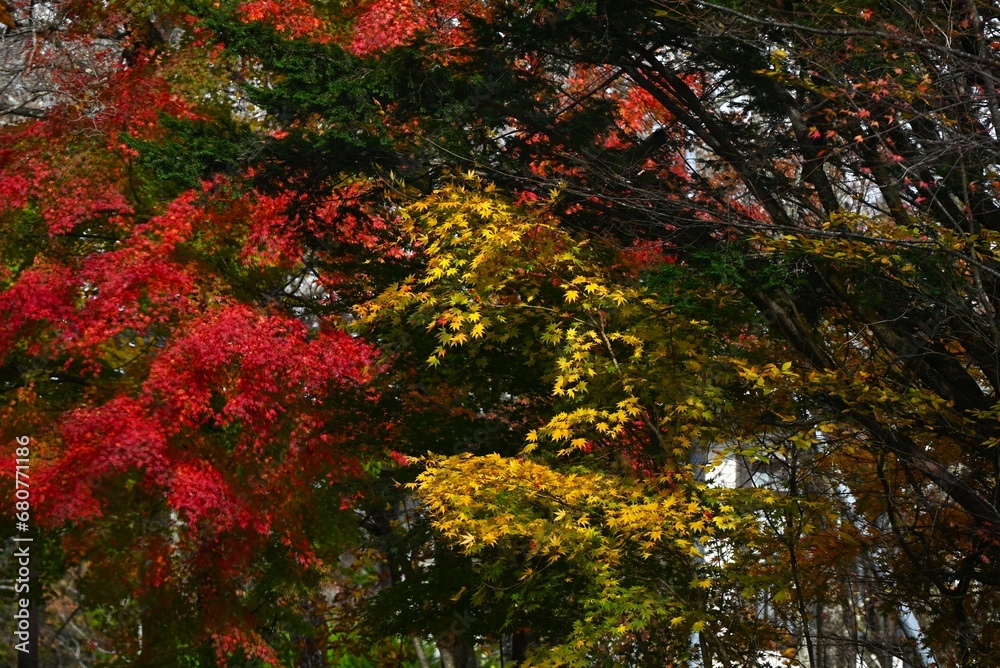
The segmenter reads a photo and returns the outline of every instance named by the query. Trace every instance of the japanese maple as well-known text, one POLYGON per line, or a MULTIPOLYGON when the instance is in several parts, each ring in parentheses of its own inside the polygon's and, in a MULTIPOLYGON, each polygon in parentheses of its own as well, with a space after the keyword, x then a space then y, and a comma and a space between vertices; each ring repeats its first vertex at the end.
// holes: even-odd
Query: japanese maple
POLYGON ((512 635, 521 661, 533 632, 535 662, 570 662, 749 664, 784 650, 815 666, 869 660, 990 665, 997 577, 996 360, 996 11, 985 3, 885 7, 651 2, 372 2, 67 3, 61 29, 45 28, 18 2, 11 11, 22 100, 5 108, 0 177, 5 426, 37 437, 44 517, 69 566, 87 563, 91 584, 115 572, 121 587, 85 593, 92 601, 128 601, 108 631, 121 651, 138 655, 137 623, 146 628, 142 652, 201 652, 201 661, 295 661, 283 622, 302 618, 303 595, 359 525, 388 584, 349 626, 387 635, 434 639, 446 663, 469 664, 474 645, 512 635), (725 491, 704 483, 706 450, 727 455, 749 490, 725 491), (569 601, 584 621, 540 615, 569 601), (187 607, 198 619, 148 630, 187 607))

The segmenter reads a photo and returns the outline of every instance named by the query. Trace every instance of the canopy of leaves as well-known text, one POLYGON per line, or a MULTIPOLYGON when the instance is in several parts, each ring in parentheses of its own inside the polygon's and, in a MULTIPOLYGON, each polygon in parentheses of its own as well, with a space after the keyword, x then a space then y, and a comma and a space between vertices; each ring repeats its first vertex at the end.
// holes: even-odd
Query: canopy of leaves
POLYGON ((411 649, 371 654, 427 662, 421 639, 433 639, 444 663, 469 666, 475 645, 499 648, 514 635, 514 659, 527 665, 754 665, 784 657, 810 667, 899 660, 911 665, 995 665, 1000 466, 998 457, 1000 168, 997 162, 999 9, 989 2, 772 4, 763 2, 374 0, 370 2, 3 2, 0 122, 0 383, 3 437, 32 436, 33 517, 44 530, 47 587, 73 591, 113 656, 174 665, 346 662, 351 654, 329 647, 402 638, 411 649), (341 568, 350 548, 363 564, 341 568))

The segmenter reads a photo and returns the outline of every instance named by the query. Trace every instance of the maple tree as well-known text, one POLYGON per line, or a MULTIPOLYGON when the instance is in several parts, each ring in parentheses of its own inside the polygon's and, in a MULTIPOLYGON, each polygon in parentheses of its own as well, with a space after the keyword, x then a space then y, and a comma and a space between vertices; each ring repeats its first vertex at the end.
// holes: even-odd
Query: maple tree
POLYGON ((33 472, 54 584, 70 571, 82 602, 106 618, 100 641, 120 656, 200 665, 344 661, 366 641, 403 638, 378 650, 385 660, 427 662, 422 640, 431 638, 446 666, 474 665, 477 645, 529 665, 748 664, 785 659, 814 667, 853 663, 992 665, 998 526, 996 262, 997 8, 985 2, 879 5, 863 3, 513 2, 389 1, 326 3, 225 2, 12 3, 6 20, 0 166, 4 438, 29 432, 38 445, 33 472), (343 573, 336 558, 350 547, 359 558, 343 573))
MULTIPOLYGON (((512 188, 559 188, 565 193, 564 224, 629 240, 632 236, 670 244, 682 267, 708 285, 728 285, 743 307, 748 337, 785 341, 781 366, 749 364, 740 370, 778 417, 757 424, 755 445, 739 450, 783 469, 775 480, 798 498, 798 517, 774 515, 787 561, 775 565, 797 584, 774 600, 791 602, 788 621, 814 665, 845 660, 821 626, 841 609, 856 609, 851 588, 879 597, 899 626, 868 648, 843 635, 859 652, 888 653, 926 664, 930 645, 939 661, 990 662, 988 600, 992 592, 994 497, 991 359, 996 349, 991 336, 993 164, 985 147, 994 141, 989 43, 991 10, 979 4, 964 8, 962 49, 935 42, 934 27, 944 20, 929 9, 880 18, 872 8, 835 8, 823 13, 745 6, 738 8, 635 3, 612 11, 610 6, 565 7, 562 15, 499 13, 480 30, 478 47, 491 55, 471 64, 487 74, 506 69, 530 83, 509 98, 506 82, 468 118, 485 144, 469 161, 512 188), (648 111, 661 128, 630 141, 609 110, 622 88, 638 89, 655 102, 648 111), (821 566, 835 548, 859 560, 862 579, 821 566), (933 637, 913 630, 913 609, 929 619, 933 637), (605 73, 581 94, 575 72, 605 73), (805 574, 825 584, 812 591, 801 582, 805 574), (932 518, 949 515, 945 527, 932 518)), ((470 63, 459 63, 454 69, 466 77, 470 63)))
MULTIPOLYGON (((398 285, 364 308, 365 317, 432 331, 437 344, 428 361, 446 368, 455 356, 488 357, 529 357, 536 377, 552 387, 556 400, 530 423, 510 421, 516 414, 499 404, 489 410, 525 447, 519 458, 465 454, 433 462, 414 484, 440 532, 479 559, 480 580, 472 601, 505 610, 505 626, 530 628, 548 648, 530 660, 539 665, 582 665, 598 656, 614 657, 624 652, 666 660, 687 655, 691 630, 702 633, 722 655, 754 655, 749 636, 728 636, 724 627, 750 610, 736 598, 719 610, 704 594, 714 581, 721 592, 740 578, 702 555, 708 541, 744 528, 741 516, 722 494, 695 482, 687 460, 692 440, 716 434, 712 407, 722 398, 706 377, 735 381, 739 378, 729 362, 715 366, 709 361, 710 337, 701 323, 675 316, 668 306, 634 288, 621 288, 597 261, 594 251, 560 230, 541 213, 520 212, 487 188, 482 194, 451 186, 407 208, 402 217, 430 256, 424 279, 398 285), (535 618, 556 592, 566 599, 564 614, 541 625, 535 618), (671 405, 676 428, 662 433, 655 412, 671 405), (524 458, 546 448, 547 442, 561 447, 536 463, 524 458)), ((484 382, 502 380, 483 362, 484 382)))
MULTIPOLYGON (((3 351, 4 435, 29 434, 35 443, 32 476, 37 521, 47 530, 48 558, 79 569, 74 585, 93 612, 104 613, 107 635, 100 643, 116 653, 169 664, 189 655, 222 664, 245 656, 273 664, 290 661, 296 650, 285 622, 295 628, 302 588, 322 575, 325 562, 352 532, 349 507, 376 443, 363 437, 374 354, 370 346, 344 332, 330 306, 311 317, 287 302, 337 289, 336 276, 320 284, 300 239, 333 236, 363 248, 377 243, 377 233, 362 229, 372 217, 351 213, 365 184, 351 179, 329 184, 324 202, 299 211, 299 196, 288 190, 272 194, 254 186, 250 164, 231 174, 222 147, 250 130, 230 125, 231 138, 209 129, 222 112, 211 105, 194 106, 184 98, 185 86, 213 85, 211 44, 194 32, 168 59, 143 46, 119 65, 111 54, 108 74, 101 80, 66 78, 42 119, 6 128, 1 158, 4 232, 3 351), (170 175, 151 147, 166 142, 167 150, 185 145, 188 163, 170 175)), ((76 13, 71 29, 95 30, 124 18, 114 5, 92 26, 76 13)), ((87 43, 89 32, 63 36, 87 43)))

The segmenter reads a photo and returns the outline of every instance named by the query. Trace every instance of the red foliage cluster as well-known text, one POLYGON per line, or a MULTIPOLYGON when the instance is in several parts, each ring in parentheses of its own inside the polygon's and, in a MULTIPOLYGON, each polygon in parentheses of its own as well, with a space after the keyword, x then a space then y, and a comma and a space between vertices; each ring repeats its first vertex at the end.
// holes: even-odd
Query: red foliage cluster
POLYGON ((412 40, 417 33, 427 30, 432 23, 414 0, 375 0, 366 6, 355 22, 350 48, 357 55, 364 56, 407 44, 412 40))
POLYGON ((279 32, 293 38, 305 38, 321 42, 329 40, 326 23, 317 16, 313 4, 305 0, 254 0, 241 4, 238 11, 242 19, 248 22, 261 22, 272 26, 279 32))
POLYGON ((135 138, 151 139, 160 135, 159 113, 185 118, 195 117, 190 107, 170 92, 165 81, 144 74, 145 58, 133 67, 117 69, 96 82, 91 74, 55 69, 60 89, 69 93, 80 90, 87 94, 68 96, 68 101, 49 110, 47 118, 5 133, 4 149, 0 149, 0 212, 23 208, 31 201, 47 223, 50 235, 71 233, 84 221, 104 220, 114 226, 122 225, 133 209, 127 198, 129 161, 133 152, 119 139, 123 133, 135 138), (86 116, 87 123, 79 128, 80 115, 86 116))
MULTIPOLYGON (((0 409, 6 430, 32 434, 33 522, 62 529, 67 559, 115 569, 114 578, 144 602, 171 595, 198 601, 199 628, 223 658, 238 651, 274 664, 276 656, 259 634, 240 597, 261 574, 260 556, 284 560, 292 570, 315 567, 316 495, 329 494, 332 512, 354 492, 337 486, 362 476, 362 446, 348 425, 363 419, 374 353, 367 345, 341 330, 334 317, 303 322, 271 300, 249 298, 233 286, 233 276, 281 276, 302 262, 306 239, 325 238, 367 249, 380 245, 382 220, 362 213, 359 186, 347 185, 310 210, 295 191, 267 196, 218 179, 161 204, 135 189, 139 163, 122 136, 149 141, 164 136, 161 114, 193 120, 197 117, 140 58, 97 81, 65 75, 62 89, 88 91, 48 110, 44 119, 4 129, 0 152, 0 222, 38 238, 38 249, 3 270, 0 298, 0 361, 26 370, 24 386, 8 394, 10 401, 0 409), (127 543, 128 557, 109 557, 108 531, 127 543)), ((319 24, 286 19, 278 28, 303 36, 319 24)), ((306 7, 284 3, 284 11, 306 7)), ((247 20, 261 18, 248 9, 247 20)))
MULTIPOLYGON (((372 0, 362 5, 356 14, 348 47, 356 55, 378 57, 379 53, 393 48, 412 44, 418 36, 425 35, 429 43, 452 48, 469 44, 468 19, 470 15, 482 16, 489 11, 485 4, 464 2, 452 0, 372 0)), ((457 56, 446 48, 445 52, 432 56, 449 60, 457 56)))
MULTIPOLYGON (((192 297, 197 289, 190 268, 169 259, 177 244, 189 238, 197 210, 193 205, 194 193, 187 193, 169 206, 166 212, 134 227, 121 241, 119 249, 92 253, 63 260, 40 260, 24 271, 13 285, 0 296, 0 311, 7 316, 0 328, 0 354, 7 353, 16 340, 30 339, 28 328, 48 325, 56 330, 49 341, 50 352, 93 360, 100 358, 110 339, 128 332, 140 333, 194 311, 192 297)), ((66 231, 49 224, 50 235, 66 231)), ((61 199, 53 198, 53 206, 58 207, 61 199)))
POLYGON ((643 271, 653 269, 663 264, 673 264, 677 262, 677 253, 669 249, 673 245, 665 241, 644 240, 636 239, 631 246, 622 249, 620 260, 622 266, 630 275, 637 276, 643 271))
MULTIPOLYGON (((327 477, 357 474, 357 464, 334 446, 341 439, 323 430, 333 411, 324 399, 337 389, 364 379, 371 354, 366 347, 343 333, 332 331, 311 337, 301 322, 285 317, 265 316, 242 304, 217 309, 187 323, 151 362, 148 375, 136 392, 123 392, 102 404, 82 407, 66 414, 52 428, 50 448, 60 455, 37 473, 35 482, 46 522, 83 521, 103 514, 102 502, 98 500, 105 478, 134 474, 147 492, 165 498, 195 540, 207 530, 215 534, 247 529, 264 537, 277 530, 299 543, 296 524, 285 517, 274 527, 284 508, 297 506, 302 487, 327 477)), ((245 542, 247 534, 241 530, 238 539, 245 542)))

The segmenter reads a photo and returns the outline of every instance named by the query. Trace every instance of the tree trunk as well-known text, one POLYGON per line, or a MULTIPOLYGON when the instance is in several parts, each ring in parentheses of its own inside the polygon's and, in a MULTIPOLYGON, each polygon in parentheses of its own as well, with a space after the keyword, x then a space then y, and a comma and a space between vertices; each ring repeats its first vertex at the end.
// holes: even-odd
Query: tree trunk
POLYGON ((474 644, 470 639, 455 633, 447 633, 436 637, 437 646, 441 656, 442 668, 478 668, 478 662, 476 657, 474 644))

